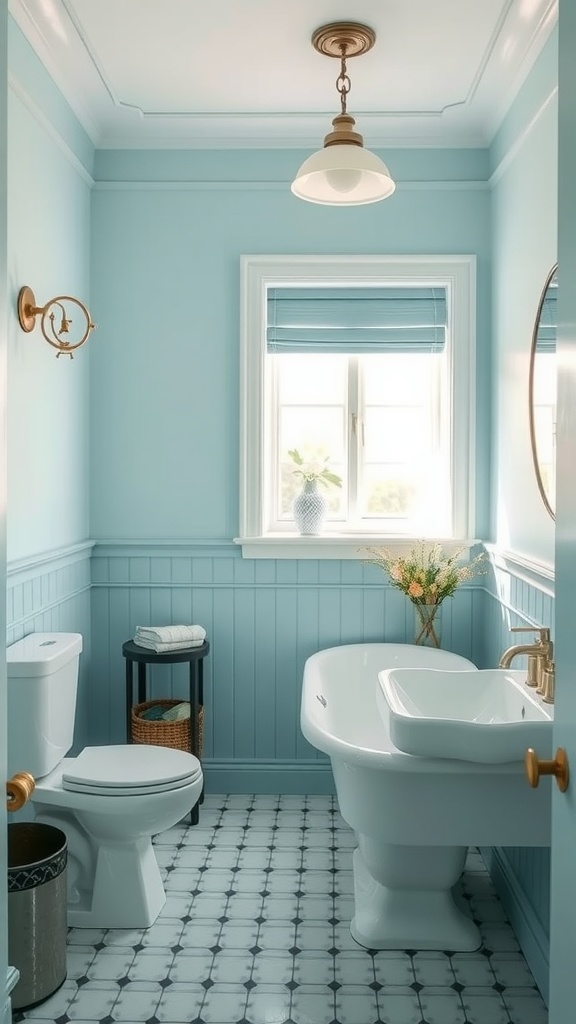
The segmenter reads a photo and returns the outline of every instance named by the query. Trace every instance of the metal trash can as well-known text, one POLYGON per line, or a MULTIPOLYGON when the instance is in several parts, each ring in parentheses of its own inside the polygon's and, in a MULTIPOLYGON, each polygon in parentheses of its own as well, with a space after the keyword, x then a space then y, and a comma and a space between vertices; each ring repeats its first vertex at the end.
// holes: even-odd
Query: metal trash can
POLYGON ((59 829, 50 825, 32 822, 8 824, 8 962, 19 970, 20 978, 11 995, 12 1007, 17 1010, 27 1009, 45 1000, 61 986, 66 977, 67 895, 67 842, 65 834, 59 829))

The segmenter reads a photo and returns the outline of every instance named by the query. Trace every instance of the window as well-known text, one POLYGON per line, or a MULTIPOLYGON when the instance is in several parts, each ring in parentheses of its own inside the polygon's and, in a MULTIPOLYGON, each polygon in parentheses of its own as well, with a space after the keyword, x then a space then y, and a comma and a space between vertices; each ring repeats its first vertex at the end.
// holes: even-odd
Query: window
POLYGON ((474 536, 470 516, 473 477, 474 257, 247 257, 242 258, 240 543, 250 556, 320 557, 319 544, 327 557, 357 556, 359 536, 369 542, 414 537, 463 538, 474 536), (343 486, 325 492, 331 505, 322 538, 299 538, 295 531, 291 505, 300 486, 287 452, 291 449, 330 459, 330 468, 342 477, 343 486))
POLYGON ((537 465, 537 471, 547 501, 553 508, 556 490, 555 467, 556 463, 557 367, 556 349, 557 329, 557 279, 556 274, 549 283, 541 306, 530 376, 531 430, 537 465))

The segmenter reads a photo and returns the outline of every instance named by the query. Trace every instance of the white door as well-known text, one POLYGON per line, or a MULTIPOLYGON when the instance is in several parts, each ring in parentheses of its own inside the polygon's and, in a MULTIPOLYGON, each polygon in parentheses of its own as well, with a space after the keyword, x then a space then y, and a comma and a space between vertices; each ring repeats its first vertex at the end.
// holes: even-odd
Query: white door
POLYGON ((552 780, 546 779, 540 784, 553 784, 550 985, 550 1024, 566 1024, 575 1019, 574 979, 576 968, 576 648, 574 640, 576 633, 575 599, 576 595, 576 60, 576 5, 573 0, 560 0, 559 21, 560 72, 559 77, 559 259, 558 336, 557 488, 556 543, 556 653, 557 683, 555 747, 565 747, 572 776, 568 789, 563 795, 552 780))
POLYGON ((6 189, 7 163, 7 0, 0 0, 0 1024, 9 1024, 7 938, 7 899, 5 882, 6 874, 6 820, 5 797, 6 761, 6 661, 5 657, 6 609, 5 602, 6 584, 6 425, 7 307, 6 299, 7 287, 7 212, 6 189))

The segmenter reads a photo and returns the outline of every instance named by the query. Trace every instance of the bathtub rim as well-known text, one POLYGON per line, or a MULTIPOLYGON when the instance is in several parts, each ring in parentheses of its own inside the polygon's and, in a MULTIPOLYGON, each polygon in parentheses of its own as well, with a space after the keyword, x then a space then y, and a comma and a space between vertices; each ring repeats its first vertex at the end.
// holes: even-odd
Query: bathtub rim
MULTIPOLYGON (((391 642, 367 642, 363 643, 341 644, 320 650, 309 656, 304 665, 300 717, 300 724, 303 735, 314 748, 355 768, 370 768, 383 771, 435 774, 467 774, 524 775, 523 762, 491 763, 479 763, 450 759, 423 757, 405 753, 394 746, 390 737, 388 707, 378 685, 377 674, 374 683, 375 704, 383 725, 383 746, 379 748, 358 746, 322 726, 321 714, 324 709, 320 701, 316 700, 319 688, 322 695, 329 696, 329 684, 319 676, 319 666, 330 656, 340 651, 365 651, 377 648, 414 648, 423 651, 412 644, 391 642)), ((477 671, 477 667, 470 660, 447 651, 442 651, 454 661, 454 669, 464 669, 466 664, 470 666, 470 671, 477 671)), ((382 665, 380 670, 385 670, 388 666, 382 665)))

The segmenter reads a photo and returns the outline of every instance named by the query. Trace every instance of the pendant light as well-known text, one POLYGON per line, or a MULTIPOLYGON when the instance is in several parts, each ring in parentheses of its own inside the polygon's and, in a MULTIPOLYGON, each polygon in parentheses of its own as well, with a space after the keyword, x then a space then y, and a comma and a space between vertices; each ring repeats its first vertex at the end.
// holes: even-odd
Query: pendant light
POLYGON ((320 27, 312 35, 312 44, 319 53, 339 59, 341 63, 340 72, 336 82, 341 102, 341 113, 332 121, 333 129, 324 139, 324 148, 308 157, 301 166, 291 187, 292 192, 299 198, 318 204, 345 206, 367 204, 387 198, 395 191, 395 185, 386 166, 378 156, 363 147, 363 136, 354 130, 355 122, 353 117, 347 113, 346 102, 351 85, 347 70, 347 59, 367 52, 373 47, 376 38, 373 29, 361 24, 348 22, 339 22, 320 27))

